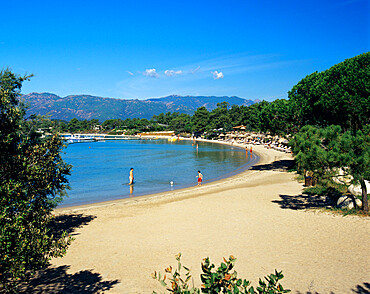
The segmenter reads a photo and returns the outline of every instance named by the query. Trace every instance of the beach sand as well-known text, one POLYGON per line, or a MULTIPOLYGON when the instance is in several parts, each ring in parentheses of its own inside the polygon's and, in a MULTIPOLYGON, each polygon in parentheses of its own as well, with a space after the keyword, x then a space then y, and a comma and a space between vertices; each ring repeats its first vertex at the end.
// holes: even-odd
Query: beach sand
POLYGON ((253 151, 262 158, 255 167, 230 178, 198 187, 124 200, 55 210, 56 217, 69 221, 73 228, 72 234, 75 238, 65 257, 53 259, 52 264, 45 274, 48 278, 39 274, 39 284, 33 291, 64 289, 68 293, 80 292, 95 293, 101 291, 105 293, 150 293, 154 290, 162 294, 166 290, 151 278, 151 273, 159 270, 163 273, 168 265, 176 266, 175 254, 182 252, 182 263, 191 269, 195 285, 200 286, 200 265, 203 258, 208 257, 218 266, 223 258, 233 254, 237 259, 235 268, 239 277, 251 280, 253 285, 257 285, 258 279, 276 270, 282 270, 285 276, 281 284, 295 293, 368 293, 370 278, 369 220, 363 217, 334 215, 329 213, 303 209, 310 205, 300 202, 303 185, 295 180, 296 175, 281 168, 291 159, 291 155, 253 145, 253 151))

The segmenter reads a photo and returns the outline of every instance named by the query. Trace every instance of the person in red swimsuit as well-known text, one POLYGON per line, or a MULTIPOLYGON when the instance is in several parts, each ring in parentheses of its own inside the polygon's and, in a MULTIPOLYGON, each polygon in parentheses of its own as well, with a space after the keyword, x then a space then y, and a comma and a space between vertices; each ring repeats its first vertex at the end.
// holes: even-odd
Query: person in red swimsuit
POLYGON ((198 171, 198 177, 197 175, 198 181, 198 186, 200 186, 202 184, 203 176, 199 170, 198 171))

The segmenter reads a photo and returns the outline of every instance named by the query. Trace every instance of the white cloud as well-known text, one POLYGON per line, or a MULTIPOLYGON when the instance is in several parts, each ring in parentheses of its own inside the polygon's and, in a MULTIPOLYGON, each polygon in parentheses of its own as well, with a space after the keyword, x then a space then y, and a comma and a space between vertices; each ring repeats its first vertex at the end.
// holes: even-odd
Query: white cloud
POLYGON ((163 73, 167 76, 170 77, 177 75, 181 75, 183 72, 180 70, 176 71, 172 70, 167 70, 163 73))
POLYGON ((144 73, 143 71, 143 75, 146 76, 155 78, 159 78, 159 74, 155 71, 157 70, 153 68, 154 69, 146 69, 144 73))
POLYGON ((200 66, 199 66, 193 70, 191 70, 191 74, 195 74, 196 72, 200 70, 200 66))
POLYGON ((214 74, 213 75, 213 77, 215 80, 222 79, 224 76, 222 72, 215 71, 210 73, 214 74))
POLYGON ((133 72, 128 71, 126 72, 131 76, 135 75, 132 73, 133 72))

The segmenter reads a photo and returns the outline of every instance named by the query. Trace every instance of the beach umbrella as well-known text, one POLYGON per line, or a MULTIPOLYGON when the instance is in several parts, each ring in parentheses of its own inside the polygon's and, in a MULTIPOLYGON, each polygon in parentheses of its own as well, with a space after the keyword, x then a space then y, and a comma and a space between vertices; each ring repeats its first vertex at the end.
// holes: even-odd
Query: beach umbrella
POLYGON ((225 135, 223 133, 218 136, 223 137, 225 136, 225 135))
POLYGON ((283 144, 287 144, 290 142, 286 139, 279 140, 279 142, 283 144))

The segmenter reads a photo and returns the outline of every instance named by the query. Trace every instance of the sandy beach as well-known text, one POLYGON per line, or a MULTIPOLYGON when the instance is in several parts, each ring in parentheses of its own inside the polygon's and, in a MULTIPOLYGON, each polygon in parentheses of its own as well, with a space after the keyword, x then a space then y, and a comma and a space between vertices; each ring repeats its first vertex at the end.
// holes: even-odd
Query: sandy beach
POLYGON ((281 283, 293 293, 370 293, 370 256, 369 238, 370 228, 368 218, 353 216, 344 217, 306 208, 310 206, 310 200, 301 195, 303 186, 295 180, 296 174, 285 171, 284 166, 292 159, 289 154, 267 149, 261 146, 253 146, 253 151, 261 157, 259 163, 251 169, 229 178, 202 186, 153 195, 78 207, 59 209, 55 211, 56 217, 68 227, 75 238, 65 257, 52 260, 50 268, 40 274, 30 285, 35 284, 33 292, 61 293, 150 293, 154 290, 161 293, 165 290, 151 277, 151 273, 159 270, 163 273, 168 265, 176 265, 175 254, 182 252, 182 263, 191 269, 195 285, 200 286, 200 265, 203 258, 208 257, 217 265, 226 257, 233 254, 237 259, 235 268, 239 277, 250 279, 255 286, 258 279, 276 270, 283 270, 284 278, 281 283))

